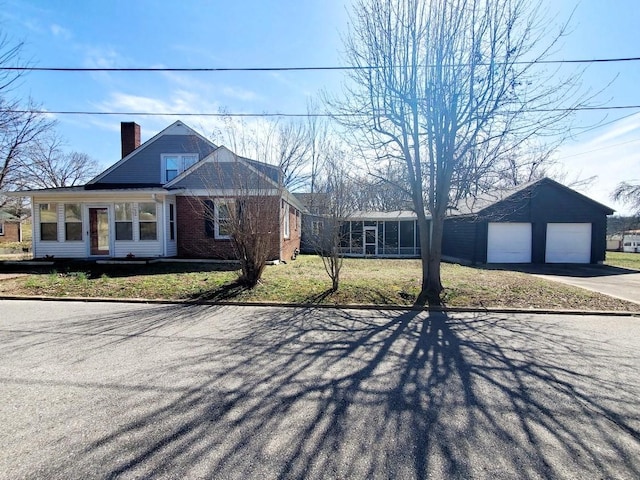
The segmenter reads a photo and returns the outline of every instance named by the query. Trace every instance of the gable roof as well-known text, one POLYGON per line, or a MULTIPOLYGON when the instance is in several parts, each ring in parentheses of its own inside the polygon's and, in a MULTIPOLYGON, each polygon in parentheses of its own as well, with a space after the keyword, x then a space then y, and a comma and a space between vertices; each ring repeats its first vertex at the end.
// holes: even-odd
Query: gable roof
POLYGON ((87 182, 87 185, 92 185, 100 182, 105 177, 117 169, 132 158, 138 155, 145 149, 152 145, 160 138, 166 135, 192 135, 209 145, 213 149, 219 148, 215 144, 199 133, 179 120, 170 125, 142 144, 137 148, 94 178, 87 182))
POLYGON ((0 222, 19 222, 20 220, 19 218, 9 213, 4 211, 0 211, 0 222))
POLYGON ((205 158, 198 162, 166 184, 165 188, 172 189, 214 190, 221 189, 251 189, 280 188, 278 178, 274 179, 268 174, 272 171, 271 166, 239 156, 222 145, 205 158), (255 168, 260 164, 264 168, 255 168))
POLYGON ((558 182, 547 177, 521 185, 509 190, 492 193, 483 194, 476 197, 470 197, 463 199, 458 203, 457 207, 450 212, 449 216, 475 215, 483 213, 490 208, 503 202, 507 202, 524 193, 531 193, 538 188, 542 186, 547 186, 559 189, 568 194, 584 202, 588 203, 595 208, 601 210, 608 215, 614 214, 614 210, 558 182))

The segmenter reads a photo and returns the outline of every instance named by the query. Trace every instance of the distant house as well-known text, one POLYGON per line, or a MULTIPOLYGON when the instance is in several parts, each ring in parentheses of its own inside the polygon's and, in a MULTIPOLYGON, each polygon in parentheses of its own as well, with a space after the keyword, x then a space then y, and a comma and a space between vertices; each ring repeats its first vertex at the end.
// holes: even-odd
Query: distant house
POLYGON ((302 206, 281 184, 282 173, 278 167, 238 156, 223 146, 216 145, 179 120, 142 144, 139 125, 129 122, 121 124, 122 158, 84 186, 35 190, 18 193, 31 197, 33 209, 33 257, 53 256, 61 258, 150 257, 230 258, 235 257, 228 229, 230 212, 260 204, 268 204, 270 213, 262 218, 273 252, 272 259, 289 259, 300 246, 300 219, 302 206))
POLYGON ((620 234, 615 234, 613 235, 607 235, 606 244, 606 251, 622 251, 623 240, 623 236, 620 234))
POLYGON ((20 219, 4 211, 0 211, 0 243, 4 243, 17 242, 21 241, 21 226, 20 219))
POLYGON ((623 252, 634 253, 640 253, 640 230, 631 230, 624 232, 622 240, 622 248, 623 252))

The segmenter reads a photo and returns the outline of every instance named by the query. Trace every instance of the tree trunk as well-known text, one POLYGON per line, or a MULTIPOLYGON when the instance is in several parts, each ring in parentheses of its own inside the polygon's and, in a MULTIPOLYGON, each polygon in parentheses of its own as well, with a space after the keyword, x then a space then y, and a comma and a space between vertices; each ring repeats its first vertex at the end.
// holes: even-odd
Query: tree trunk
POLYGON ((433 215, 432 222, 432 230, 430 254, 428 269, 428 274, 426 294, 430 305, 441 305, 440 295, 443 289, 441 280, 442 243, 444 224, 444 216, 438 215, 433 215))
POLYGON ((430 231, 429 224, 424 213, 425 212, 417 212, 417 222, 419 233, 421 256, 422 274, 421 291, 415 302, 415 306, 423 306, 427 304, 429 299, 427 295, 429 282, 430 260, 430 248, 431 250, 430 231))

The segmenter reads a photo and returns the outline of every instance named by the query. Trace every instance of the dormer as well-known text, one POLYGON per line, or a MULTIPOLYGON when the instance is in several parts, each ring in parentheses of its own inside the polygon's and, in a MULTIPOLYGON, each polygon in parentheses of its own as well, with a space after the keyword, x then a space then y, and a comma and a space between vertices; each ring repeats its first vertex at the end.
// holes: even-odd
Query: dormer
POLYGON ((89 183, 93 188, 116 187, 138 187, 161 186, 167 183, 196 163, 206 157, 217 148, 213 143, 180 121, 177 121, 144 143, 140 143, 140 127, 132 122, 122 122, 121 127, 121 139, 123 158, 89 183))

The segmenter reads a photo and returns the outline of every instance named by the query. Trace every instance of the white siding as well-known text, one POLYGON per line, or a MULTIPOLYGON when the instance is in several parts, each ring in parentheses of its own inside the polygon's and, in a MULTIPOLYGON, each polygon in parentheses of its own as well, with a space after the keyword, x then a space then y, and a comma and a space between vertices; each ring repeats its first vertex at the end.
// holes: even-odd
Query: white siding
POLYGON ((175 197, 170 197, 172 198, 168 198, 164 205, 164 209, 165 227, 164 229, 166 238, 166 256, 170 257, 173 256, 177 256, 177 219, 176 217, 177 213, 175 201, 175 197), (170 240, 170 219, 169 208, 170 203, 174 205, 174 222, 176 225, 176 234, 173 241, 170 240))
POLYGON ((127 257, 127 255, 132 254, 136 257, 155 257, 162 256, 162 242, 158 240, 159 241, 115 241, 114 256, 117 257, 127 257))

